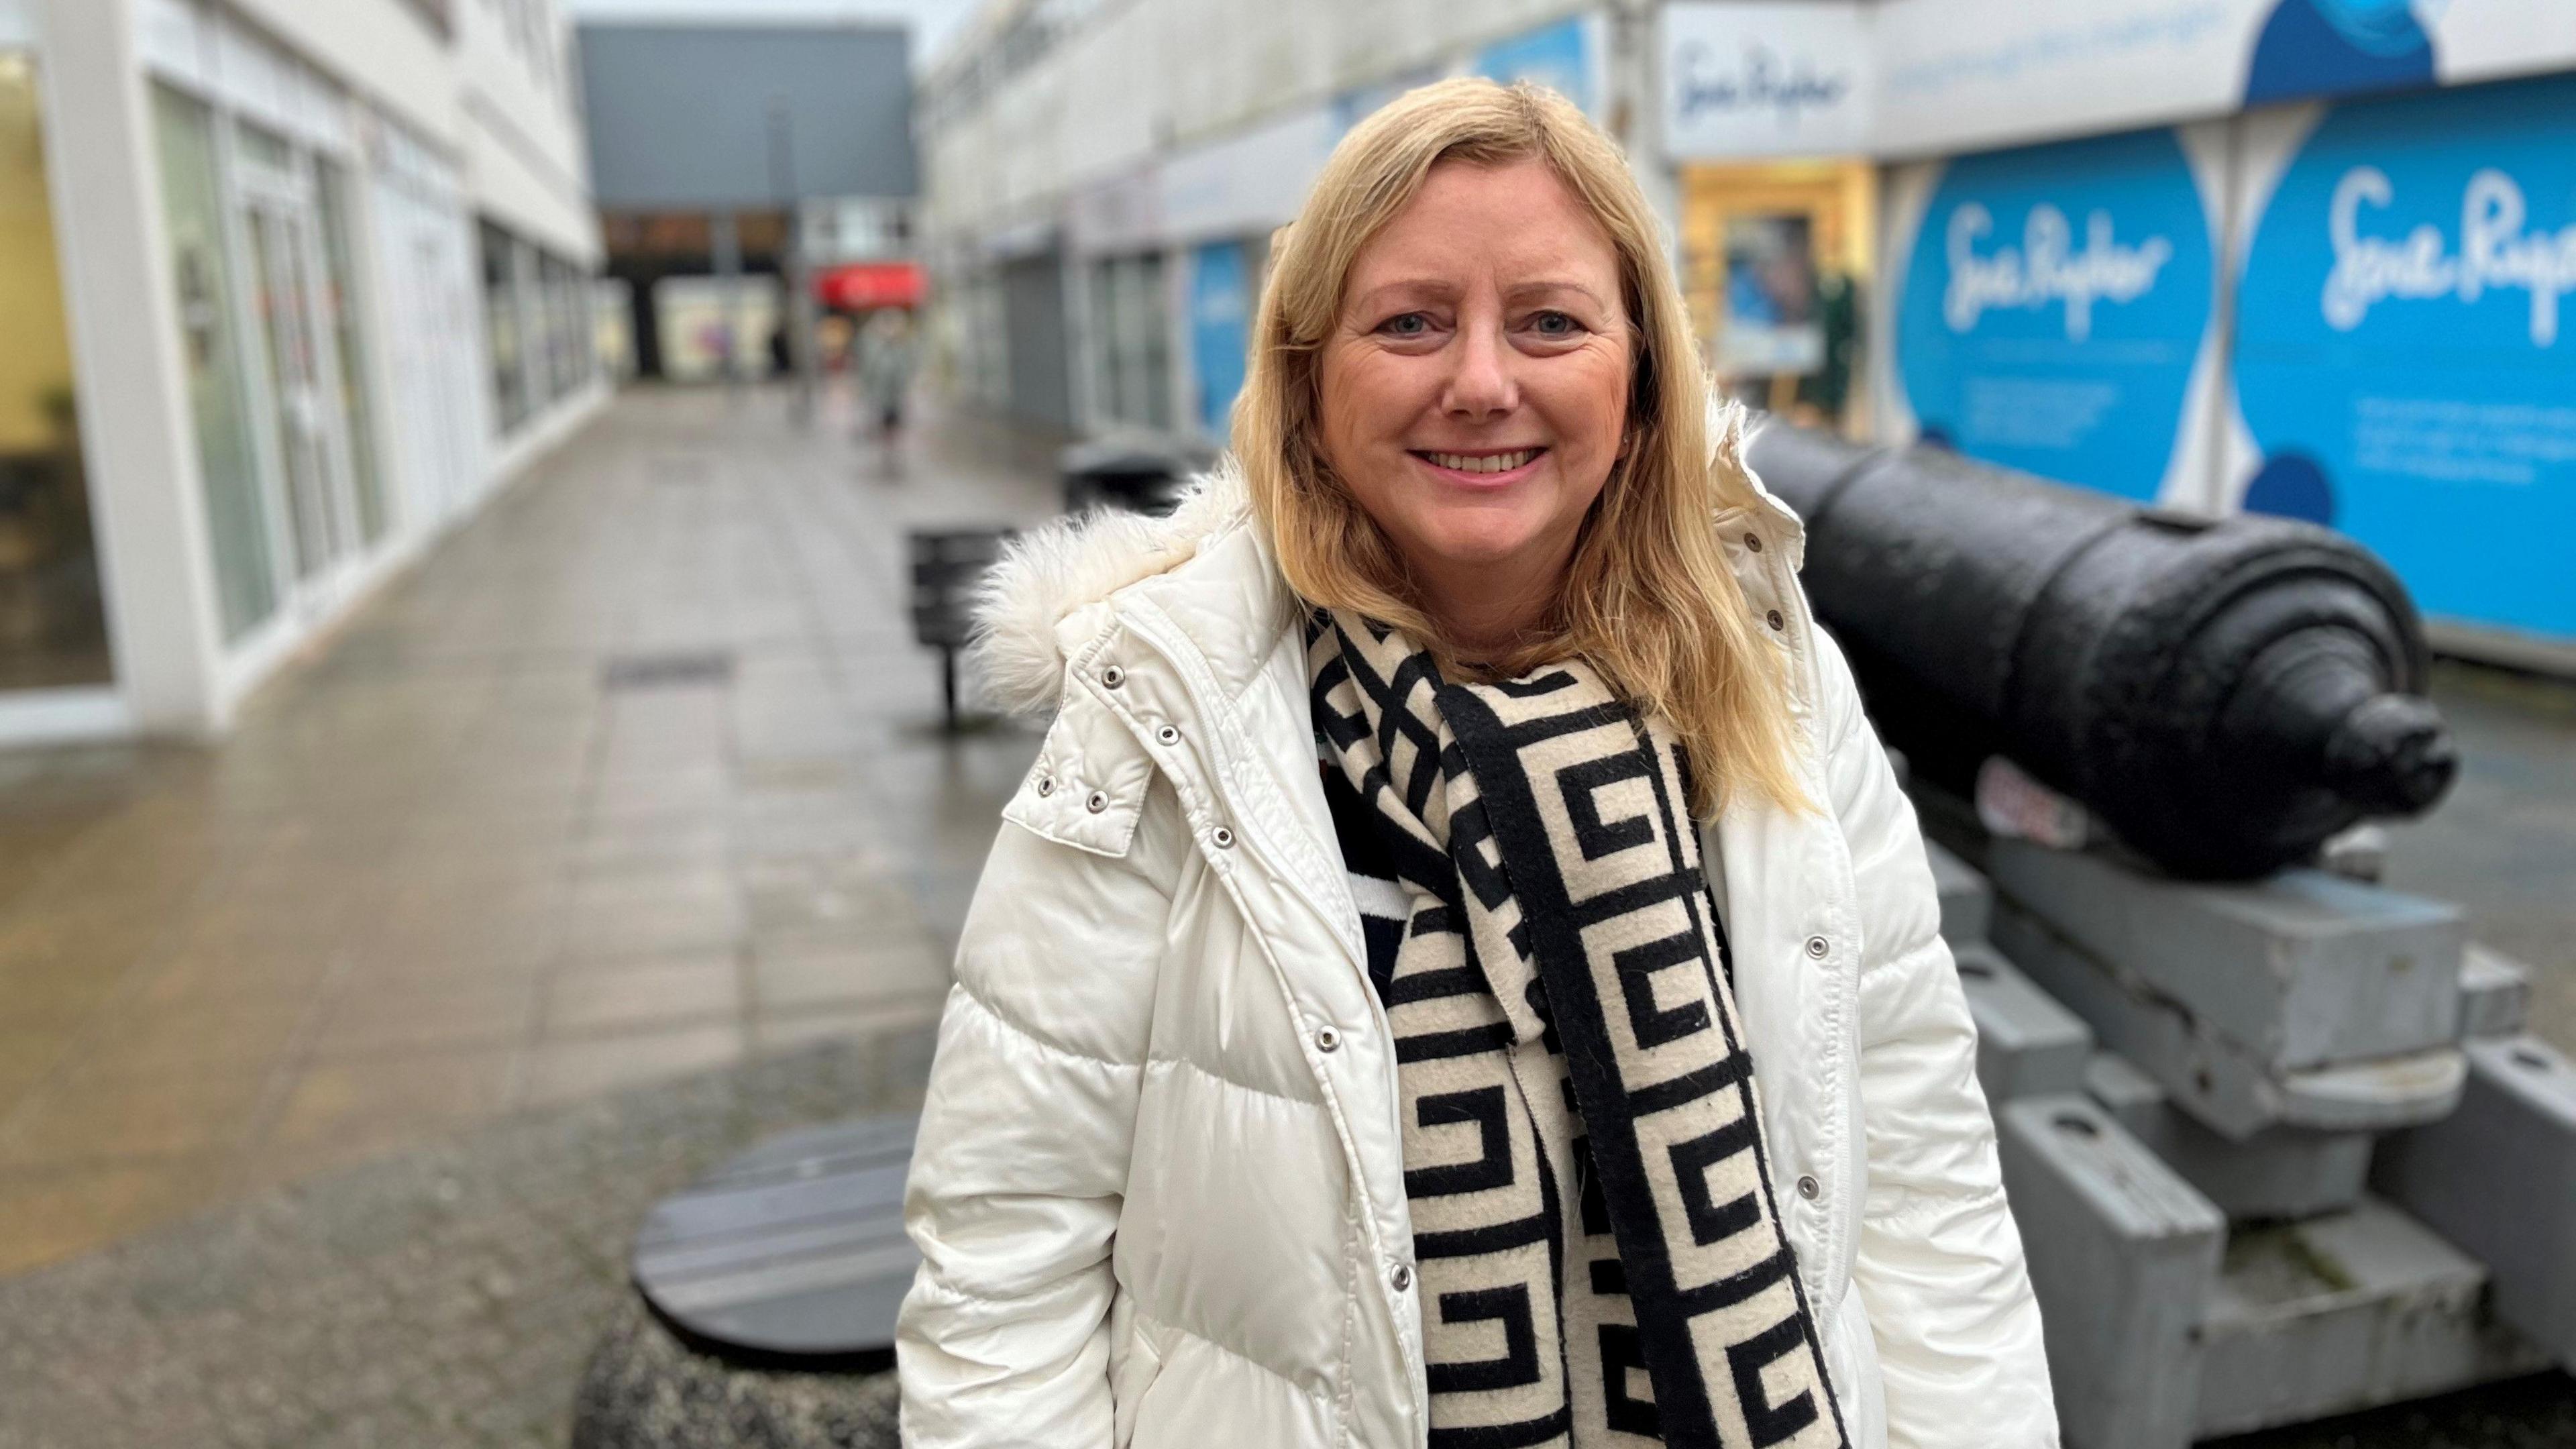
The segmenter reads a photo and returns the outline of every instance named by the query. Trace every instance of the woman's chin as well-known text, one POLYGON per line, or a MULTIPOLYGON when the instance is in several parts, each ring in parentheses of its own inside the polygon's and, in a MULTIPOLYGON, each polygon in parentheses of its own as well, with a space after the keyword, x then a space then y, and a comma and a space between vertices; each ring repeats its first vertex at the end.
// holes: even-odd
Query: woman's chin
POLYGON ((1505 567, 1524 557, 1540 544, 1543 529, 1514 520, 1485 517, 1437 520, 1424 534, 1425 551, 1449 568, 1457 570, 1505 567))

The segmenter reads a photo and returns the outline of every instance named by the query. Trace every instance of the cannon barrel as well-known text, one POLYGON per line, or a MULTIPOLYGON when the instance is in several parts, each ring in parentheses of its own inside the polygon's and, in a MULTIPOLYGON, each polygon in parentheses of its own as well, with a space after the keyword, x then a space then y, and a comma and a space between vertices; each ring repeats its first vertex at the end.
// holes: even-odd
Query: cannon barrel
POLYGON ((1999 754, 2086 806, 2128 844, 2177 875, 2245 879, 2312 857, 2327 837, 2365 818, 2419 814, 2441 797, 2457 772, 2457 753, 2425 690, 2429 662, 2419 619, 2401 585, 2377 558, 2341 534, 2269 516, 2189 519, 1973 462, 1941 449, 1869 450, 1827 435, 1772 422, 1748 446, 1750 465, 1808 524, 1804 577, 1819 614, 1848 651, 1875 721, 1922 777, 1966 794, 1985 758, 1999 754))

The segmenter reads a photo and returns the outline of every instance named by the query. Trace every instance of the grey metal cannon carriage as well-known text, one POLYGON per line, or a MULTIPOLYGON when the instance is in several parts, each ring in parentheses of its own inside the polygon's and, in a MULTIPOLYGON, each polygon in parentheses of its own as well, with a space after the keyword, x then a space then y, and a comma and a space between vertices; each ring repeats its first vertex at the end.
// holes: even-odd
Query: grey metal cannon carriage
POLYGON ((2460 909, 2317 867, 2331 840, 2357 823, 2429 809, 2449 786, 2458 760, 2425 690, 2427 652, 2413 607, 2388 569, 2346 538, 2288 520, 2179 518, 1924 449, 1880 451, 1777 425, 1756 434, 1749 461, 1809 525, 1805 577, 1821 618, 1850 654, 1875 723, 1907 761, 1943 892, 1943 924, 1979 1034, 1979 1076, 1996 1116, 2003 1171, 2043 1310, 2064 1435, 2071 1449, 2155 1449, 2415 1398, 2576 1360, 2576 1064, 2522 1029, 2527 974, 2470 942, 2460 909), (2090 838, 2047 844, 1990 829, 1975 800, 1995 772, 2059 792, 2090 838))

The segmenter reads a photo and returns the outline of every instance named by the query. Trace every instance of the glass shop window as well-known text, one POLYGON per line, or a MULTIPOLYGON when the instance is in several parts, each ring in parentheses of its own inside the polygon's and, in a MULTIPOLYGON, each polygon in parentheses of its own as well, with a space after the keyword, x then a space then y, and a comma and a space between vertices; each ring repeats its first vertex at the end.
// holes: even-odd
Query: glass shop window
POLYGON ((0 52, 0 340, 0 495, 0 689, 97 685, 112 678, 45 163, 35 67, 26 57, 0 52))

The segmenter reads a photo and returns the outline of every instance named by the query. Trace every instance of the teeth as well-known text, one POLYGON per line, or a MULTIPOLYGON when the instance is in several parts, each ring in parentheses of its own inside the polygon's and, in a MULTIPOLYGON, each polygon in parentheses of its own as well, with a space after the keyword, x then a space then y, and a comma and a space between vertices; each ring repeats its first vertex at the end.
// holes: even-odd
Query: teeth
POLYGON ((1501 454, 1477 456, 1445 453, 1432 453, 1428 455, 1439 466, 1459 471, 1473 473, 1492 473, 1508 471, 1524 465, 1536 457, 1540 450, 1528 449, 1501 454))

